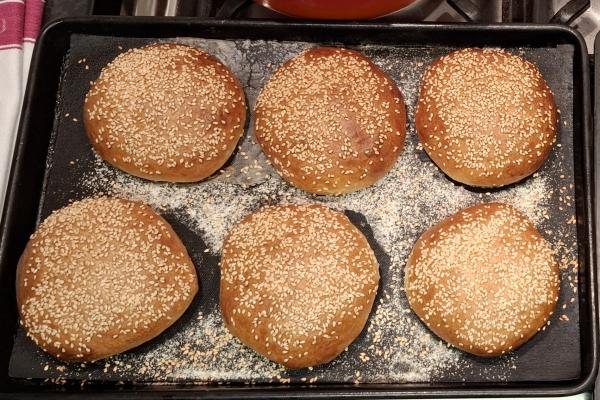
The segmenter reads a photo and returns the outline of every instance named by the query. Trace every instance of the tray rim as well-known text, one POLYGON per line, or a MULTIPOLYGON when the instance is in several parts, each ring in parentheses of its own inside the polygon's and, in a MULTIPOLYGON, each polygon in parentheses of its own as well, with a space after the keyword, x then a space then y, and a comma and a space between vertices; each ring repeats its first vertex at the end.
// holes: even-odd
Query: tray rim
MULTIPOLYGON (((598 199, 594 190, 596 171, 594 160, 594 144, 599 147, 593 136, 589 64, 587 50, 583 37, 571 27, 555 24, 489 24, 485 25, 467 24, 355 22, 325 22, 246 20, 226 20, 173 17, 142 17, 94 16, 67 18, 57 20, 45 26, 39 37, 33 54, 27 87, 25 94, 0 227, 0 276, 5 273, 4 268, 6 254, 11 250, 6 247, 9 228, 16 224, 15 217, 19 208, 15 198, 27 159, 24 153, 24 139, 30 134, 33 105, 38 86, 44 85, 40 70, 44 63, 42 56, 44 48, 52 45, 52 36, 58 32, 63 34, 86 33, 86 27, 106 25, 110 27, 147 27, 150 31, 145 37, 174 37, 155 29, 163 26, 201 33, 201 29, 225 27, 245 27, 259 29, 292 29, 296 27, 306 29, 326 29, 353 28, 359 33, 364 30, 375 30, 413 33, 417 31, 438 32, 442 30, 472 33, 501 32, 534 33, 538 34, 551 33, 562 35, 566 41, 575 47, 574 57, 581 59, 580 69, 573 72, 581 75, 582 90, 580 132, 582 137, 583 173, 582 181, 587 239, 584 244, 587 251, 587 265, 586 272, 588 296, 587 313, 594 320, 588 322, 591 335, 588 351, 591 355, 587 371, 582 371, 581 378, 562 384, 538 383, 533 387, 526 387, 526 382, 516 387, 510 384, 438 384, 434 387, 430 384, 385 384, 341 385, 331 384, 313 387, 293 386, 251 386, 245 387, 191 386, 184 388, 174 386, 155 386, 133 387, 132 391, 115 387, 110 391, 103 389, 77 392, 81 395, 135 398, 149 396, 172 397, 224 397, 271 398, 275 396, 311 398, 346 397, 384 398, 424 398, 532 396, 561 396, 578 394, 590 389, 594 382, 598 371, 598 315, 596 269, 597 245, 595 228, 599 218, 594 207, 598 199)), ((29 385, 17 385, 17 391, 7 390, 1 385, 0 397, 9 394, 34 395, 29 385)), ((61 395, 61 393, 45 390, 44 395, 61 395)), ((117 30, 105 35, 118 35, 117 30)), ((582 356, 582 366, 586 360, 582 356)), ((596 45, 600 42, 597 36, 596 45)))

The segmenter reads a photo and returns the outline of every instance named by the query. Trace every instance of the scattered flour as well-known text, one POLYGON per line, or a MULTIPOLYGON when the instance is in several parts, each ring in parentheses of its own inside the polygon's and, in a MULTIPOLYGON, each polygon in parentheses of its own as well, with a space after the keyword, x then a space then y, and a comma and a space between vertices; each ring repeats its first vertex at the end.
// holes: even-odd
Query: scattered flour
MULTIPOLYGON (((461 352, 451 348, 431 334, 411 312, 403 291, 403 269, 414 242, 427 227, 464 207, 483 201, 505 201, 519 208, 535 221, 542 221, 550 191, 541 175, 532 178, 521 186, 489 194, 473 192, 451 182, 425 157, 413 138, 408 143, 395 168, 373 187, 341 197, 313 196, 293 188, 279 178, 267 165, 262 166, 269 177, 260 184, 245 188, 232 174, 233 183, 223 176, 203 183, 183 185, 147 182, 117 171, 97 158, 93 175, 86 178, 88 189, 146 202, 162 212, 170 213, 201 237, 213 254, 219 255, 225 235, 234 224, 249 213, 265 204, 319 202, 338 210, 355 212, 363 215, 376 241, 389 261, 381 264, 383 280, 381 294, 367 325, 365 337, 354 353, 365 354, 353 363, 355 369, 368 368, 358 380, 362 382, 425 382, 468 365, 461 352)), ((143 371, 154 371, 148 379, 158 380, 267 382, 278 376, 285 381, 288 373, 253 353, 226 332, 217 311, 188 324, 175 336, 151 352, 126 357, 121 361, 135 368, 144 365, 143 371)), ((501 380, 510 368, 511 356, 500 360, 494 371, 501 380)), ((313 377, 328 381, 345 380, 322 371, 313 377)), ((354 381, 358 378, 348 376, 347 380, 354 381)))
MULTIPOLYGON (((138 380, 176 382, 222 382, 255 383, 276 381, 283 382, 422 382, 463 381, 471 370, 486 371, 479 379, 485 381, 509 381, 514 367, 514 356, 506 356, 482 363, 448 346, 429 331, 410 310, 403 289, 403 269, 413 244, 425 229, 462 208, 485 201, 502 201, 514 205, 538 224, 544 224, 555 192, 549 179, 541 173, 507 189, 487 192, 470 190, 447 179, 430 160, 420 147, 410 119, 405 148, 394 168, 381 180, 372 187, 341 197, 314 196, 298 190, 285 183, 269 166, 253 138, 252 122, 237 154, 226 168, 210 180, 195 184, 155 183, 132 177, 109 166, 97 157, 94 166, 81 182, 88 194, 106 193, 148 203, 160 212, 168 214, 199 236, 213 256, 219 256, 224 238, 231 227, 247 214, 266 204, 318 202, 339 210, 356 212, 363 216, 367 226, 360 227, 370 232, 377 246, 382 278, 380 291, 365 331, 349 349, 328 365, 299 371, 287 371, 255 354, 226 331, 216 305, 210 313, 199 313, 171 337, 152 349, 116 356, 106 361, 105 372, 117 367, 124 377, 134 377, 138 380)), ((257 92, 276 66, 312 44, 237 41, 233 44, 213 41, 204 45, 228 65, 239 66, 233 69, 245 86, 249 107, 253 108, 257 92)), ((421 74, 432 59, 449 50, 441 48, 434 54, 422 49, 401 49, 402 55, 374 46, 360 48, 395 79, 404 94, 409 119, 413 113, 421 74)), ((198 39, 179 38, 189 44, 198 44, 198 39)))

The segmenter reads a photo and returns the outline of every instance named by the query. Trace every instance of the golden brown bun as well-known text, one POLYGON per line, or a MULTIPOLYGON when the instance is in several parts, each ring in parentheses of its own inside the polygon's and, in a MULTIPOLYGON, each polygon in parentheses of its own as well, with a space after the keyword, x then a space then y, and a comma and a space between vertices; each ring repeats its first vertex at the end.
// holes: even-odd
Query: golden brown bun
POLYGON ((467 185, 485 187, 498 187, 519 181, 537 171, 549 155, 552 145, 556 141, 557 111, 553 94, 538 69, 532 64, 517 56, 501 50, 467 48, 451 53, 433 62, 426 72, 422 82, 416 113, 416 127, 421 143, 428 154, 441 170, 451 178, 467 185))
POLYGON ((101 157, 116 167, 130 174, 153 181, 195 182, 207 178, 220 168, 231 156, 244 130, 247 109, 243 90, 240 83, 230 70, 214 57, 199 49, 177 44, 155 44, 123 52, 104 68, 86 96, 84 107, 84 125, 91 142, 101 157))
POLYGON ((177 320, 190 304, 198 290, 196 272, 185 248, 169 224, 149 207, 143 204, 111 197, 99 197, 82 200, 54 212, 42 223, 31 237, 18 264, 16 282, 17 302, 22 324, 30 338, 43 350, 65 361, 93 361, 131 349, 157 336, 177 320))
POLYGON ((496 356, 518 348, 540 330, 553 312, 558 298, 560 286, 559 268, 549 244, 524 215, 509 205, 498 203, 488 203, 469 207, 440 222, 426 231, 417 241, 409 258, 405 274, 405 289, 411 307, 423 322, 437 335, 454 346, 470 353, 481 356, 496 356))
POLYGON ((257 101, 255 125, 256 137, 272 165, 289 183, 310 193, 336 195, 354 191, 370 186, 385 175, 394 165, 403 148, 406 128, 405 105, 401 94, 394 81, 387 76, 370 60, 359 52, 338 48, 316 48, 305 52, 287 62, 276 72, 262 89, 257 101))
POLYGON ((225 241, 221 266, 220 306, 225 324, 231 333, 260 354, 289 368, 301 368, 329 362, 343 351, 361 332, 366 322, 375 298, 379 280, 378 263, 366 239, 344 214, 319 205, 283 205, 263 208, 245 218, 231 230, 225 241))

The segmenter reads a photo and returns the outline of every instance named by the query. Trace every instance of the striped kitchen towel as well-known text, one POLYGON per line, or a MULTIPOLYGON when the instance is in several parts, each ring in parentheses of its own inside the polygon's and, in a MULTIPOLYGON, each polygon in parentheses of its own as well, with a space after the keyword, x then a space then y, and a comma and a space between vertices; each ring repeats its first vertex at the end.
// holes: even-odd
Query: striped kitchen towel
POLYGON ((0 0, 0 216, 3 209, 6 188, 12 157, 23 95, 27 80, 31 55, 40 27, 44 6, 43 0, 0 0))

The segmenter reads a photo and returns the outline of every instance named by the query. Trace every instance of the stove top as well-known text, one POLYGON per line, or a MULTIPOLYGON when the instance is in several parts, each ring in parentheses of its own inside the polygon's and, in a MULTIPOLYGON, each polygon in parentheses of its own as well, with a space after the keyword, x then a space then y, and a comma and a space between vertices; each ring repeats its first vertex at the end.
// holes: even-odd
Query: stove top
MULTIPOLYGON (((579 31, 585 38, 589 54, 593 53, 593 41, 600 27, 600 0, 431 0, 417 2, 401 11, 378 19, 379 21, 398 22, 423 22, 499 23, 516 22, 539 23, 560 23, 570 25, 579 31)), ((231 19, 271 19, 284 20, 290 18, 255 4, 250 0, 67 0, 47 0, 46 7, 45 22, 67 16, 96 15, 155 15, 213 17, 231 19)))
MULTIPOLYGON (((584 36, 589 52, 593 53, 593 42, 600 27, 600 1, 596 0, 466 0, 435 0, 423 2, 418 1, 404 10, 378 19, 383 21, 400 22, 409 22, 426 21, 433 22, 498 23, 507 22, 560 23, 572 26, 584 36)), ((282 15, 258 5, 249 0, 213 0, 212 15, 222 18, 236 18, 286 19, 282 15)))
MULTIPOLYGON (((401 22, 417 22, 421 21, 436 22, 472 22, 476 21, 487 22, 502 22, 502 0, 470 0, 466 1, 430 0, 428 1, 418 1, 398 12, 377 19, 378 21, 401 22)), ((290 19, 278 13, 258 5, 249 0, 214 0, 214 15, 221 18, 227 18, 242 19, 246 18, 269 19, 290 19)))

